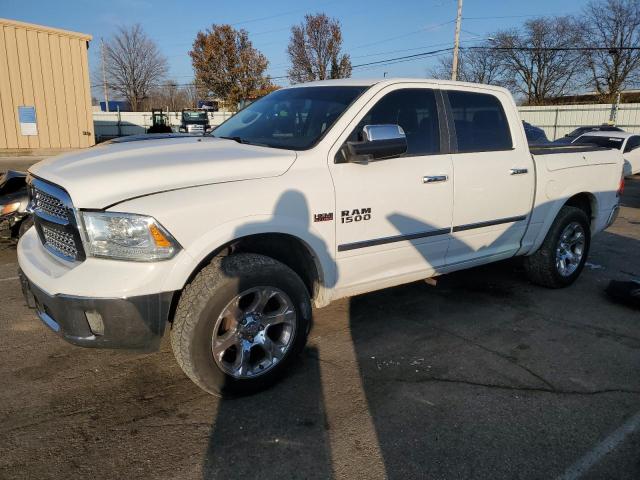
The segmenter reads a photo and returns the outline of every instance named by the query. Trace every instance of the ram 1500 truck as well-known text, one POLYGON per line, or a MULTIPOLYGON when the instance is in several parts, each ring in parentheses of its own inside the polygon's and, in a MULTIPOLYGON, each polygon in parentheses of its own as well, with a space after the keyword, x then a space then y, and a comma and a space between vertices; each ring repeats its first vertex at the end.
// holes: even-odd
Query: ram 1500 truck
POLYGON ((156 349, 165 331, 170 330, 171 344, 179 365, 194 382, 209 393, 246 393, 265 387, 279 377, 304 346, 311 324, 313 306, 324 307, 334 300, 522 255, 526 272, 533 282, 550 288, 566 287, 577 279, 587 259, 591 238, 614 222, 618 209, 623 163, 620 152, 591 146, 546 146, 530 151, 515 103, 507 90, 485 85, 413 79, 347 80, 310 83, 277 90, 233 116, 208 136, 164 137, 101 145, 43 161, 30 168, 29 188, 36 227, 26 232, 17 248, 25 295, 44 323, 72 344, 88 347, 156 349))

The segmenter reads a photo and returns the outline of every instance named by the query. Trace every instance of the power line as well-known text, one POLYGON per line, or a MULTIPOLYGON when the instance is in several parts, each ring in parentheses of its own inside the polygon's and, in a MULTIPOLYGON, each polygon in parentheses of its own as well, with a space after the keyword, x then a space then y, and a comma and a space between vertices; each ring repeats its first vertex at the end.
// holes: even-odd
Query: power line
POLYGON ((352 50, 366 47, 376 45, 401 38, 403 38, 420 33, 431 31, 442 26, 454 23, 455 19, 449 21, 434 25, 429 26, 397 36, 389 37, 373 42, 356 46, 349 49, 352 50))
MULTIPOLYGON (((611 47, 597 47, 593 46, 583 47, 510 47, 488 46, 461 46, 460 49, 467 50, 475 49, 482 50, 513 51, 600 51, 623 50, 640 50, 640 46, 626 46, 610 48, 611 47)), ((351 69, 357 69, 367 67, 388 65, 425 58, 452 51, 454 47, 450 47, 413 54, 389 58, 353 65, 351 69)), ((290 75, 281 75, 279 76, 269 76, 271 80, 289 79, 290 75)), ((193 85, 194 82, 183 83, 171 82, 170 83, 177 86, 182 86, 193 85)), ((161 87, 168 84, 165 82, 152 85, 154 87, 161 87)), ((103 87, 102 83, 90 85, 92 87, 103 87)), ((111 87, 119 84, 106 84, 111 87)))
POLYGON ((416 59, 427 56, 443 52, 447 52, 453 50, 453 47, 441 49, 409 55, 387 59, 371 62, 355 65, 352 66, 352 69, 359 68, 366 66, 385 64, 399 60, 403 60, 416 59))
POLYGON ((619 50, 640 50, 640 47, 631 46, 601 47, 594 47, 590 46, 580 47, 511 47, 489 46, 473 46, 469 47, 461 47, 467 49, 493 50, 504 51, 607 51, 609 52, 619 50))
POLYGON ((495 16, 489 16, 467 17, 463 17, 464 20, 479 20, 500 19, 520 18, 535 17, 542 17, 546 15, 534 14, 528 14, 526 15, 517 15, 495 16))

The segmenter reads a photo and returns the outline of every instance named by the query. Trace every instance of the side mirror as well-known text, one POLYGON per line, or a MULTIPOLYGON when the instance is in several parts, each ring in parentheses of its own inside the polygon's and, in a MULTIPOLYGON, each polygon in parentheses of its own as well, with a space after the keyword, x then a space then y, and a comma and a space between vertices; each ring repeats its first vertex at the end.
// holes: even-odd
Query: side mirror
POLYGON ((367 125, 363 127, 361 134, 362 141, 354 142, 347 142, 343 148, 343 157, 347 162, 362 163, 397 157, 406 153, 408 147, 405 133, 400 125, 390 124, 382 124, 380 125, 367 125))

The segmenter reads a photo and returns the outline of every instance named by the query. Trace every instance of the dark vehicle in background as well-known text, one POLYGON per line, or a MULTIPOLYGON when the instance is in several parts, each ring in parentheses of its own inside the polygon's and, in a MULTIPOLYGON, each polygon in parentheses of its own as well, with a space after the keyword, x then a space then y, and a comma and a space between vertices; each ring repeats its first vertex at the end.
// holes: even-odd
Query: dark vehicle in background
POLYGON ((172 133, 172 129, 170 125, 169 119, 162 109, 152 109, 152 125, 147 131, 148 134, 168 133, 172 133))
POLYGON ((26 173, 10 170, 0 176, 0 238, 17 240, 33 223, 27 210, 28 200, 28 194, 26 182, 26 173))
POLYGON ((553 143, 560 144, 571 144, 576 139, 582 135, 586 133, 593 132, 625 132, 622 128, 611 125, 603 124, 604 125, 590 126, 585 126, 579 127, 562 137, 554 141, 553 143))
POLYGON ((535 126, 525 121, 522 121, 526 137, 529 145, 541 144, 545 144, 550 143, 543 129, 535 126))
POLYGON ((207 111, 203 110, 182 110, 181 124, 178 130, 183 133, 187 133, 199 135, 203 135, 211 131, 211 127, 207 111))

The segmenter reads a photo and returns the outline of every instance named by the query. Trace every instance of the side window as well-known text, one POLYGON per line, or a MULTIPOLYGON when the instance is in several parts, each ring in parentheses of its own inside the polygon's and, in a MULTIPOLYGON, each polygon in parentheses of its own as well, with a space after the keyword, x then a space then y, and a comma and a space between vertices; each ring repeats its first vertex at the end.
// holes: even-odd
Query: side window
POLYGON ((513 145, 508 122, 503 108, 497 97, 487 94, 458 91, 447 91, 448 96, 452 111, 457 140, 458 152, 491 151, 506 150, 511 149, 513 145))
POLYGON ((627 142, 627 145, 625 146, 624 153, 626 153, 636 149, 640 146, 640 136, 635 136, 630 138, 627 142))
POLYGON ((436 101, 434 91, 426 89, 404 89, 391 92, 378 101, 364 117, 349 137, 348 141, 357 141, 362 140, 359 136, 364 125, 387 124, 396 124, 401 126, 406 135, 408 148, 406 155, 411 156, 424 155, 440 153, 440 134, 436 101))

